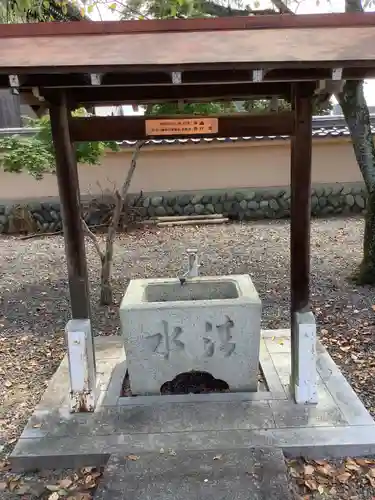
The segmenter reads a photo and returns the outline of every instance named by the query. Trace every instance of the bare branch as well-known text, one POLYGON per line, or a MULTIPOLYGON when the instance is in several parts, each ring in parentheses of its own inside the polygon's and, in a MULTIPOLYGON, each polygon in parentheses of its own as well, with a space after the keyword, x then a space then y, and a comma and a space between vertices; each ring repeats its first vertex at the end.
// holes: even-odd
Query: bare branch
POLYGON ((103 18, 99 7, 98 4, 95 4, 96 9, 99 15, 100 21, 103 21, 103 18))
POLYGON ((121 195, 123 200, 125 200, 125 198, 129 189, 132 178, 134 174, 135 168, 136 170, 137 160, 139 155, 142 147, 145 145, 146 141, 144 140, 142 141, 138 141, 136 144, 132 157, 130 167, 123 185, 121 191, 121 195))
POLYGON ((48 237, 53 236, 59 235, 63 233, 63 229, 59 231, 43 233, 34 233, 19 237, 18 239, 22 241, 22 240, 26 240, 36 238, 48 237))
POLYGON ((278 9, 281 14, 286 14, 295 15, 295 14, 286 4, 283 0, 271 0, 272 4, 278 9))
POLYGON ((251 15, 255 16, 268 15, 274 15, 278 13, 272 8, 268 8, 270 9, 260 9, 248 10, 248 14, 251 15))
POLYGON ((108 230, 106 245, 106 254, 109 246, 113 243, 119 223, 121 215, 123 203, 123 198, 120 193, 116 189, 115 196, 115 206, 110 224, 108 230))
POLYGON ((93 243, 96 250, 102 262, 104 259, 104 254, 101 249, 98 240, 95 235, 89 228, 85 220, 83 218, 81 219, 83 228, 86 235, 90 238, 93 243))

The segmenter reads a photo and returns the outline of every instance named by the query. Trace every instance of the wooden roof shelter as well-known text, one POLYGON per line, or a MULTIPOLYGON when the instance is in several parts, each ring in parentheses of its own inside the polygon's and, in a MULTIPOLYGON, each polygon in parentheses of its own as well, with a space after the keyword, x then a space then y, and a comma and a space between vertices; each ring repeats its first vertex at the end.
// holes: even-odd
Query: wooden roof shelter
MULTIPOLYGON (((210 136, 236 136, 284 134, 291 136, 291 312, 306 311, 309 305, 311 136, 313 97, 322 82, 375 77, 375 13, 355 13, 293 16, 283 15, 251 17, 111 22, 49 23, 13 25, 0 25, 0 87, 10 87, 21 94, 29 103, 46 102, 49 107, 56 154, 58 185, 61 199, 68 266, 72 314, 72 318, 89 318, 90 314, 86 263, 83 232, 81 227, 77 168, 71 141, 94 140, 142 139, 153 136, 152 128, 145 118, 113 117, 72 118, 71 111, 79 106, 158 103, 177 100, 192 101, 240 99, 280 96, 292 100, 292 112, 259 116, 240 115, 216 117, 216 126, 210 130, 210 136)), ((167 128, 162 132, 165 137, 176 137, 182 130, 167 128)), ((292 358, 297 355, 297 337, 292 327, 292 358)), ((196 136, 208 134, 198 129, 190 133, 196 136)))

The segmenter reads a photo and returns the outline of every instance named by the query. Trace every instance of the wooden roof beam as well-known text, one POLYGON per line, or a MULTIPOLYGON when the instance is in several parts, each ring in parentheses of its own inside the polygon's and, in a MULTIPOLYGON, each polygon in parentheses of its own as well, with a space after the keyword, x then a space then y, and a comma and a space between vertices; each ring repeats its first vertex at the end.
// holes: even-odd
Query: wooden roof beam
MULTIPOLYGON (((208 70, 177 72, 152 72, 144 73, 140 72, 104 73, 38 74, 12 75, 18 77, 21 88, 43 87, 48 88, 74 88, 99 86, 106 87, 109 94, 113 91, 109 87, 149 87, 174 86, 203 85, 217 86, 249 84, 295 82, 327 80, 341 80, 361 79, 375 77, 375 69, 361 67, 355 68, 346 68, 338 67, 333 69, 326 68, 272 69, 267 70, 261 69, 253 72, 246 70, 208 70)), ((0 87, 10 88, 9 75, 0 74, 0 87)))
MULTIPOLYGON (((291 87, 289 83, 263 83, 259 84, 247 83, 243 84, 213 85, 175 85, 155 87, 144 87, 140 86, 128 87, 118 87, 106 88, 102 86, 94 86, 82 88, 68 89, 68 97, 73 107, 86 104, 93 105, 139 104, 184 101, 190 102, 258 98, 269 98, 275 95, 281 98, 290 98, 290 91, 291 87)), ((53 96, 56 90, 51 88, 49 89, 41 89, 42 95, 48 100, 53 100, 53 96)))

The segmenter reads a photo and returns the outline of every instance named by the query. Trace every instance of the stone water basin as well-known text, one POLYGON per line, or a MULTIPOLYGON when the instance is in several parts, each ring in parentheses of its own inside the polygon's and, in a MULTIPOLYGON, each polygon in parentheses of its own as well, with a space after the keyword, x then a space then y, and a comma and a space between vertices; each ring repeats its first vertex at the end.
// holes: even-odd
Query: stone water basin
POLYGON ((143 279, 131 280, 122 301, 120 308, 120 317, 132 393, 140 395, 160 394, 160 388, 166 382, 171 380, 180 373, 193 370, 206 371, 214 376, 227 382, 231 391, 256 391, 258 383, 261 307, 261 301, 249 275, 232 275, 228 276, 200 277, 189 279, 182 285, 178 279, 143 279))

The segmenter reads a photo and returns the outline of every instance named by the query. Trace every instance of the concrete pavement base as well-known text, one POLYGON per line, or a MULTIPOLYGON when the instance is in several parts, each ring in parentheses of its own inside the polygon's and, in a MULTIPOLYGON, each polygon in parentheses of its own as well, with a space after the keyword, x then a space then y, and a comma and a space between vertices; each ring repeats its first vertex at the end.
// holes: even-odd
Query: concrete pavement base
POLYGON ((37 468, 63 468, 106 464, 111 454, 139 454, 143 452, 157 452, 161 449, 209 451, 214 450, 236 450, 257 447, 279 447, 286 456, 303 456, 311 458, 371 455, 375 453, 375 423, 323 346, 317 341, 318 405, 297 405, 289 395, 290 359, 290 330, 269 330, 262 332, 260 363, 268 390, 254 393, 231 393, 120 397, 121 387, 126 369, 122 337, 100 337, 95 339, 97 365, 99 400, 94 413, 70 414, 68 401, 69 382, 67 358, 63 360, 44 395, 25 428, 11 456, 12 467, 16 470, 33 470, 37 468))

